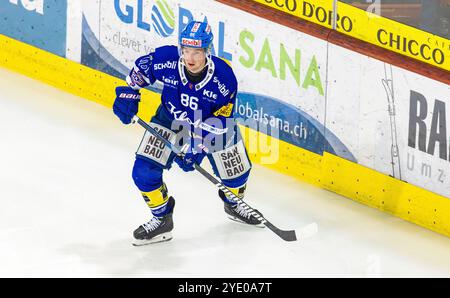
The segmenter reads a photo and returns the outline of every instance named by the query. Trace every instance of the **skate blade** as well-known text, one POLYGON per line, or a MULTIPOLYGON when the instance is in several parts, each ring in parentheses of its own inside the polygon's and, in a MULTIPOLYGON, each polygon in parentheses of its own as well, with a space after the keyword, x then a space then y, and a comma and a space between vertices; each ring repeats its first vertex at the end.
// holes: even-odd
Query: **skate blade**
POLYGON ((150 239, 141 240, 137 239, 134 239, 132 243, 133 246, 142 246, 146 245, 151 244, 162 242, 170 241, 172 238, 172 234, 169 232, 167 232, 154 237, 150 239))
POLYGON ((238 218, 227 214, 227 217, 232 220, 238 223, 248 226, 252 226, 260 228, 265 228, 265 225, 261 223, 255 225, 251 224, 249 224, 243 221, 238 218))

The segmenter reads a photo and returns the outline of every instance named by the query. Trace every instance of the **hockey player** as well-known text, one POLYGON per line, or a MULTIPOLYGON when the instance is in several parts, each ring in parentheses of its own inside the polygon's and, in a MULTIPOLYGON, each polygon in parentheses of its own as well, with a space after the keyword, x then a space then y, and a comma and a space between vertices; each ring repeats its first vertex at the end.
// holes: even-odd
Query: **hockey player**
MULTIPOLYGON (((134 230, 134 246, 170 240, 173 227, 172 215, 175 202, 163 180, 163 171, 170 169, 174 160, 185 172, 193 171, 195 163, 199 165, 206 156, 210 161, 214 172, 229 189, 239 197, 243 198, 251 165, 237 125, 233 118, 233 108, 237 91, 237 81, 231 67, 223 60, 210 54, 213 37, 210 26, 205 22, 193 21, 186 26, 179 37, 179 46, 163 46, 137 59, 126 80, 128 86, 116 87, 116 97, 113 107, 114 112, 124 124, 132 123, 132 118, 138 111, 140 96, 139 90, 154 83, 158 80, 164 84, 161 96, 161 103, 149 124, 174 144, 179 145, 183 152, 182 157, 177 156, 156 137, 146 132, 137 151, 132 176, 145 201, 149 207, 153 216, 151 220, 134 230)), ((226 214, 232 219, 246 224, 264 227, 250 212, 228 198, 219 190, 219 196, 223 201, 226 214)))

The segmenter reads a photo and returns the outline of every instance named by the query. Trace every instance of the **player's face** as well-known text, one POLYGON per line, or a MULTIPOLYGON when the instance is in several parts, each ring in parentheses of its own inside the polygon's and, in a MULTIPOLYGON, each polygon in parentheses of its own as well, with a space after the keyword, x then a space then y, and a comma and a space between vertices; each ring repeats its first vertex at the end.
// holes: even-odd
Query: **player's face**
POLYGON ((206 54, 204 49, 199 48, 195 48, 183 47, 182 52, 185 64, 189 72, 194 73, 194 74, 199 72, 202 71, 205 66, 206 60, 206 54))

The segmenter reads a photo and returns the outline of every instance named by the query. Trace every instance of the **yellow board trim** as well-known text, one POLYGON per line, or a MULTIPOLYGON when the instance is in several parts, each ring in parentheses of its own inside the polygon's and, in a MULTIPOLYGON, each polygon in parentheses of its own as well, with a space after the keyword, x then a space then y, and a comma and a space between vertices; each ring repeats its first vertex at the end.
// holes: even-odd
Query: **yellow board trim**
MULTIPOLYGON (((450 69, 450 40, 433 34, 366 11, 345 3, 338 1, 336 10, 339 15, 339 20, 337 23, 336 30, 342 33, 386 49, 449 71, 450 69), (394 42, 391 42, 391 34, 394 42)), ((332 29, 332 24, 331 20, 333 9, 333 0, 317 0, 279 1, 253 0, 253 1, 317 24, 327 28, 332 29)))
POLYGON ((337 28, 337 31, 386 49, 432 65, 442 68, 446 70, 450 70, 450 41, 447 39, 398 22, 363 10, 342 2, 338 2, 337 10, 342 17, 347 16, 352 18, 354 29, 347 33, 343 28, 337 28))
MULTIPOLYGON (((353 200, 389 213, 437 232, 450 237, 450 199, 396 179, 328 153, 322 156, 285 142, 277 140, 245 127, 240 127, 252 162, 262 164, 267 167, 310 183, 317 186, 345 196, 353 200), (261 140, 270 139, 277 147, 279 159, 271 164, 265 164, 268 158, 266 154, 253 150, 259 144, 255 144, 254 139, 261 140)), ((31 46, 4 36, 0 34, 0 65, 61 89, 111 108, 115 97, 114 86, 126 84, 125 82, 114 77, 31 46)), ((159 94, 142 89, 143 98, 140 116, 147 120, 154 113, 159 101, 159 94)))
MULTIPOLYGON (((96 70, 45 51, 0 34, 0 65, 68 92, 98 103, 108 108, 112 107, 115 97, 115 86, 126 85, 126 82, 117 78, 96 70)), ((159 94, 144 89, 141 90, 142 98, 140 104, 140 111, 138 115, 145 120, 149 120, 156 110, 159 99, 159 94)))
POLYGON ((328 21, 322 22, 317 19, 313 10, 319 7, 324 10, 320 11, 324 13, 320 18, 328 18, 330 11, 333 11, 333 0, 313 0, 313 4, 311 1, 298 0, 294 1, 267 0, 266 0, 252 0, 265 5, 306 20, 328 28, 332 29, 332 23, 328 21))

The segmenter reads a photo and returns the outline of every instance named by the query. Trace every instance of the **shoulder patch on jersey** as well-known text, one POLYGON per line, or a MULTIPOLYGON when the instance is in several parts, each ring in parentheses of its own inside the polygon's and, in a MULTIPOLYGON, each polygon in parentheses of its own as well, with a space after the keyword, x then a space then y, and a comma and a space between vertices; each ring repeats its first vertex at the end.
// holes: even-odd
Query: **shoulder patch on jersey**
POLYGON ((230 117, 231 113, 232 113, 233 107, 234 105, 232 103, 228 103, 227 105, 222 107, 218 110, 215 113, 214 111, 214 116, 219 116, 230 117))

